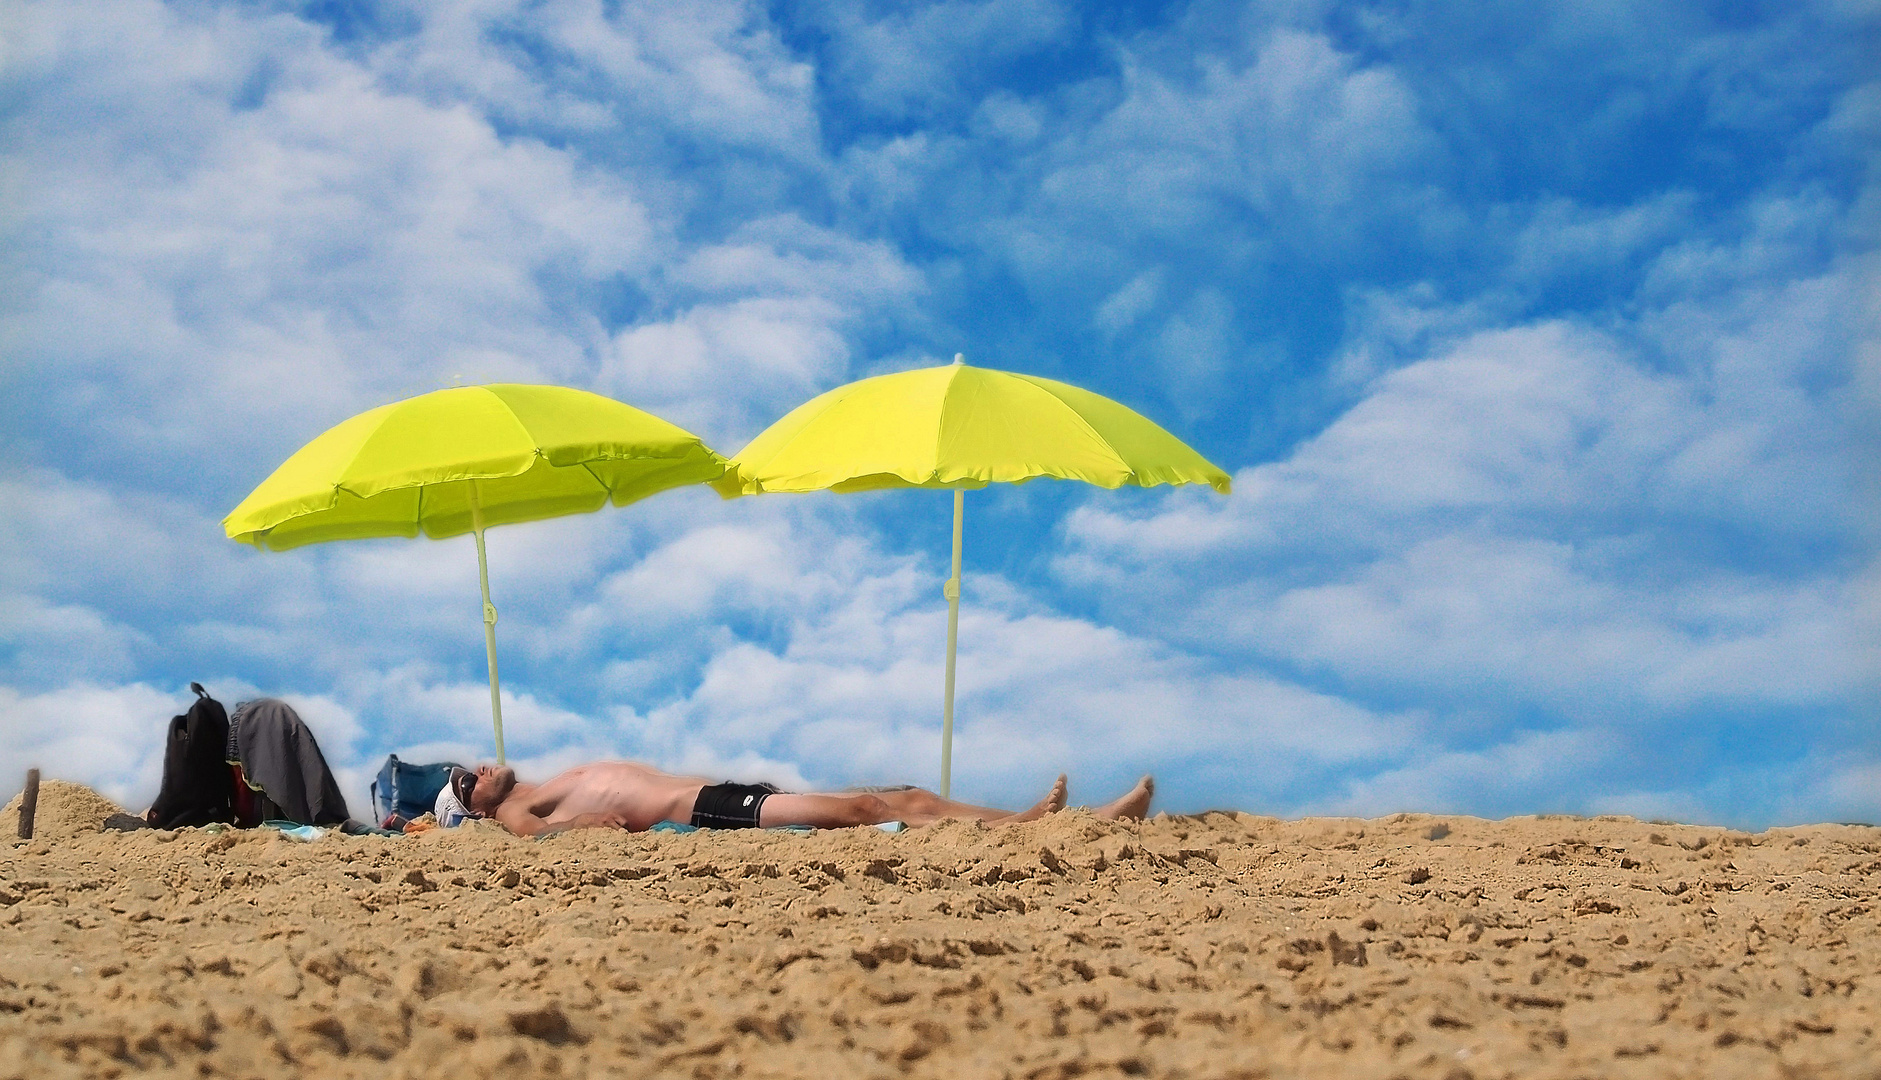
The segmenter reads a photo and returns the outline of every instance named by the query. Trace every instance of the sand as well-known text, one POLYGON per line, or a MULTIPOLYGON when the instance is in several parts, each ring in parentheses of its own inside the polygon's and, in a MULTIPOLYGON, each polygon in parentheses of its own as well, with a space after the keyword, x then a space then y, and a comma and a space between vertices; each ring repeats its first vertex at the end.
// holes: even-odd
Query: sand
POLYGON ((1826 825, 1743 833, 1615 818, 1280 820, 1224 812, 1116 825, 1074 811, 1003 831, 955 822, 896 836, 869 829, 816 833, 570 834, 534 842, 487 825, 389 840, 333 835, 305 844, 266 831, 97 833, 95 820, 116 808, 87 790, 49 781, 42 795, 39 839, 14 844, 15 814, 0 821, 0 1077, 218 1076, 1131 1077, 1881 1077, 1881 828, 1826 825))

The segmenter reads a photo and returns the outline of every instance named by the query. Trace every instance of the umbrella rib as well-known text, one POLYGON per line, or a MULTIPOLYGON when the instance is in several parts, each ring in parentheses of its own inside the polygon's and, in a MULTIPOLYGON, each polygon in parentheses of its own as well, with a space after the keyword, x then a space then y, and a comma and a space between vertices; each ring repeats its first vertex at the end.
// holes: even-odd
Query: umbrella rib
POLYGON ((941 445, 945 434, 950 392, 958 373, 950 372, 946 387, 942 390, 939 408, 935 426, 935 439, 931 459, 934 467, 931 479, 939 479, 941 456, 941 445))
POLYGON ((1106 449, 1125 469, 1129 476, 1141 486, 1141 477, 1136 468, 1127 458, 1072 405, 1046 386, 1021 376, 1024 381, 1060 404, 1077 424, 1090 434, 1092 438, 1106 449))
POLYGON ((605 497, 610 500, 617 494, 600 475, 592 468, 592 461, 585 460, 579 463, 582 469, 595 480, 603 492, 605 497))
POLYGON ((966 364, 950 365, 947 384, 941 394, 940 409, 936 420, 935 441, 932 460, 934 465, 929 478, 938 480, 940 476, 942 456, 942 442, 945 436, 947 415, 951 399, 951 391, 961 372, 966 369, 966 364))

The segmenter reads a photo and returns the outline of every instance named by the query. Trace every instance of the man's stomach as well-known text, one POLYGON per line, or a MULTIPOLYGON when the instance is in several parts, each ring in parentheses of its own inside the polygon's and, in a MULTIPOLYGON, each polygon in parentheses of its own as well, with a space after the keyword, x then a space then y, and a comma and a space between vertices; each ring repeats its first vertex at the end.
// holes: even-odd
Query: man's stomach
POLYGON ((547 821, 552 825, 588 814, 612 814, 621 818, 626 828, 635 831, 643 831, 664 820, 688 822, 704 781, 694 778, 663 777, 659 783, 650 783, 643 779, 624 785, 601 784, 587 785, 564 798, 547 821))

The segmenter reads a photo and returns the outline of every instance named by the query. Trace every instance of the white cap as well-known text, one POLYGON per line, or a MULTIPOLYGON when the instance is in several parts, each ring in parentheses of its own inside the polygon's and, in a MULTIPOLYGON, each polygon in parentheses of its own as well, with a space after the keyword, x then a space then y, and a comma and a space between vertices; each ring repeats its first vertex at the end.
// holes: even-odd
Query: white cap
POLYGON ((468 785, 463 784, 463 780, 475 778, 467 770, 453 769, 447 782, 441 789, 434 806, 434 814, 442 827, 454 827, 466 820, 479 816, 469 809, 459 794, 459 789, 468 785))

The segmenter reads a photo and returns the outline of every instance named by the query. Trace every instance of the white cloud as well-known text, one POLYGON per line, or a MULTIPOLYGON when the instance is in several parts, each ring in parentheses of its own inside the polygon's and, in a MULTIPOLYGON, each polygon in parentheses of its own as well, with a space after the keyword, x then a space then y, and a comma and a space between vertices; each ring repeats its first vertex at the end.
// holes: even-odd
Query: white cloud
POLYGON ((27 696, 10 687, 0 687, 0 777, 22 777, 28 768, 41 767, 43 776, 87 784, 135 813, 143 810, 155 796, 162 771, 164 743, 169 717, 185 710, 188 695, 166 694, 140 683, 112 687, 76 682, 53 692, 27 696))
POLYGON ((0 481, 0 545, 8 554, 0 564, 0 637, 11 655, 0 666, 18 685, 43 689, 73 680, 110 681, 167 662, 201 644, 203 636, 225 636, 245 649, 267 652, 265 635, 248 636, 228 626, 292 623, 317 612, 318 598, 302 559, 264 564, 253 553, 224 539, 215 520, 179 500, 130 492, 110 484, 77 481, 47 470, 30 470, 0 481))
POLYGON ((1282 30, 1265 37, 1250 62, 1206 54, 1195 61, 1193 78, 1131 58, 1124 69, 1124 98, 1087 131, 1077 131, 1049 149, 1052 163, 1039 181, 1044 201, 1061 215, 1086 210, 1104 215, 1098 233, 1126 230, 1126 235, 1180 237, 1215 228, 1225 199, 1259 215, 1281 237, 1304 233, 1317 243, 1348 244, 1359 221, 1380 208, 1366 204, 1359 215, 1326 211, 1376 199, 1406 208, 1421 197, 1415 177, 1435 148, 1418 119, 1413 96, 1388 68, 1360 66, 1321 35, 1282 30))
POLYGON ((44 106, 25 115, 12 157, 33 173, 28 200, 43 231, 26 308, 0 328, 10 350, 33 365, 29 385, 54 402, 89 393, 113 403, 107 411, 60 409, 53 432, 103 449, 134 442, 232 474, 231 462, 282 456, 327 419, 452 380, 565 378, 580 372, 582 343, 559 328, 545 279, 591 280, 646 272, 656 242, 646 211, 623 181, 529 137, 501 137, 486 119, 459 105, 430 103, 390 91, 367 70, 318 45, 313 29, 290 19, 196 18, 146 4, 122 3, 109 18, 56 5, 35 10, 34 19, 53 28, 32 70, 44 106), (102 128, 63 124, 72 108, 100 109, 102 128), (260 82, 256 100, 245 99, 250 74, 260 82))
POLYGON ((1725 823, 1758 829, 1773 824, 1803 824, 1823 821, 1881 823, 1881 759, 1871 754, 1841 752, 1832 756, 1813 755, 1767 763, 1736 763, 1701 782, 1669 788, 1626 791, 1595 797, 1584 808, 1584 812, 1626 814, 1642 818, 1725 823))
POLYGON ((1588 729, 1519 733, 1507 741, 1479 750, 1432 750, 1412 755, 1405 764, 1348 782, 1337 796, 1312 802, 1304 812, 1372 817, 1399 812, 1503 814, 1578 811, 1584 796, 1563 783, 1564 774, 1593 772, 1610 763, 1621 746, 1611 735, 1588 729))
POLYGON ((1238 366, 1245 377, 1250 366, 1245 356, 1238 356, 1232 306, 1221 292, 1210 287, 1199 290, 1163 324, 1155 348, 1156 359, 1172 396, 1190 421, 1218 411, 1222 400, 1221 385, 1238 366))
POLYGON ((801 297, 752 299, 696 306, 673 320, 627 328, 615 338, 601 377, 601 390, 632 401, 663 403, 662 412, 687 425, 728 456, 800 398, 809 396, 848 367, 852 350, 842 330, 849 313, 823 298, 801 297), (731 386, 739 389, 735 396, 724 393, 731 386))
POLYGON ((376 49, 372 60, 383 76, 431 96, 468 98, 505 119, 627 138, 630 150, 652 150, 664 135, 679 134, 720 153, 726 147, 756 149, 795 158, 814 152, 817 124, 810 102, 812 70, 785 52, 758 6, 736 0, 673 7, 659 4, 604 4, 596 0, 566 0, 526 5, 507 0, 437 7, 413 5, 409 11, 417 32, 376 49))
MULTIPOLYGON (((1023 594, 968 577, 961 621, 955 750, 956 787, 978 798, 996 801, 1001 791, 1028 790, 1063 768, 1088 789, 1124 786, 1139 773, 1172 769, 1201 757, 1247 765, 1239 793, 1272 792, 1290 771, 1384 758, 1398 750, 1417 719, 1383 715, 1264 676, 1213 671, 1193 657, 1080 620, 1040 611, 1023 594), (982 599, 1004 595, 1016 608, 982 599)), ((845 783, 898 782, 937 783, 945 608, 923 588, 911 595, 899 578, 858 581, 841 603, 797 620, 782 651, 739 643, 713 653, 696 688, 683 699, 647 713, 644 745, 659 760, 684 760, 697 746, 746 748, 794 763, 814 780, 845 783)), ((1186 802, 1222 795, 1218 776, 1205 783, 1177 774, 1165 794, 1186 802)))
MULTIPOLYGON (((1843 326, 1854 297, 1855 270, 1846 266, 1819 277, 1684 300, 1643 315, 1644 341, 1559 322, 1435 340, 1436 355, 1376 375, 1357 404, 1283 460, 1243 471, 1229 500, 1180 493, 1138 513, 1093 500, 1067 521, 1071 550, 1054 563, 1062 579, 1105 598, 1120 627, 1152 627, 1192 648, 1310 673, 1363 702, 1444 702, 1430 717, 1432 753, 1350 786, 1352 806, 1415 797, 1470 801, 1447 770, 1494 772, 1508 763, 1469 749, 1487 716, 1544 716, 1561 728, 1551 736, 1598 747, 1688 728, 1703 711, 1783 717, 1802 747, 1834 745, 1846 737, 1836 718, 1875 694, 1873 586, 1855 542, 1843 326), (1797 554, 1804 547, 1847 553, 1827 560, 1797 554)), ((1589 752, 1556 758, 1535 754, 1534 796, 1584 791, 1585 777, 1624 774, 1622 760, 1589 752)))
POLYGON ((1155 305, 1162 291, 1164 274, 1158 269, 1151 269, 1138 274, 1116 290, 1098 306, 1095 321, 1100 328, 1113 335, 1122 331, 1138 321, 1155 305))
MULTIPOLYGON (((186 688, 167 693, 142 682, 114 685, 78 681, 39 694, 23 694, 11 687, 0 686, 0 776, 15 777, 36 766, 44 776, 85 784, 138 814, 156 798, 160 784, 170 717, 186 713, 195 698, 186 688)), ((354 816, 365 817, 367 771, 355 765, 354 745, 364 732, 350 711, 323 695, 282 695, 314 734, 339 779, 354 816)), ((258 696, 252 687, 232 678, 208 679, 207 688, 232 713, 238 702, 258 696)))
POLYGON ((812 25, 828 39, 829 81, 851 96, 864 114, 893 117, 926 116, 955 103, 978 72, 1017 59, 1064 38, 1076 25, 1076 15, 1058 0, 949 0, 908 9, 873 10, 873 5, 835 1, 809 5, 792 15, 812 25))
POLYGON ((1641 705, 1679 717, 1694 704, 1752 702, 1776 706, 1831 706, 1843 700, 1860 678, 1845 650, 1851 597, 1845 586, 1827 581, 1777 583, 1721 573, 1697 582, 1650 582, 1612 575, 1597 552, 1588 558, 1564 543, 1475 535, 1435 538, 1354 572, 1355 580, 1288 590, 1229 626, 1272 651, 1361 682, 1420 688, 1429 693, 1507 695, 1555 708, 1597 709, 1611 717, 1638 716, 1641 705))
POLYGON ((1561 197, 1541 201, 1513 236, 1507 274, 1531 288, 1578 276, 1610 277, 1615 270, 1622 271, 1645 255, 1655 253, 1680 235, 1692 231, 1693 199, 1691 192, 1672 192, 1611 209, 1589 207, 1561 197))
MULTIPOLYGON (((349 697, 382 718, 371 747, 364 750, 368 756, 414 744, 442 744, 468 748, 470 758, 493 760, 495 735, 488 684, 483 681, 442 681, 424 667, 409 665, 378 674, 367 673, 342 687, 349 697)), ((525 757, 547 753, 567 746, 592 744, 587 718, 551 704, 512 684, 501 688, 505 748, 525 757)))
POLYGON ((106 680, 128 676, 137 669, 136 654, 148 650, 150 636, 90 606, 79 604, 54 604, 34 595, 0 593, 0 646, 10 654, 0 667, 5 677, 17 683, 47 685, 78 679, 106 680))
POLYGON ((1225 501, 1194 497, 1173 503, 1168 527, 1157 517, 1141 523, 1093 504, 1072 518, 1073 535, 1133 557, 1178 556, 1225 544, 1253 546, 1331 544, 1343 551, 1374 546, 1388 527, 1392 547, 1489 514, 1501 520, 1574 510, 1607 514, 1640 501, 1674 453, 1693 438, 1702 419, 1687 387, 1623 362, 1611 340, 1559 323, 1473 335, 1442 355, 1380 376, 1364 398, 1284 461, 1243 471, 1236 479, 1236 495, 1225 501))
POLYGON ((851 335, 863 325, 902 316, 922 289, 921 277, 887 245, 857 241, 792 217, 769 217, 740 225, 720 242, 700 245, 669 267, 664 278, 676 293, 696 300, 672 318, 635 324, 617 333, 605 355, 598 378, 600 388, 629 400, 670 405, 668 414, 694 424, 712 439, 730 439, 719 449, 728 455, 796 403, 842 380, 852 363, 851 335))
POLYGON ((437 92, 444 70, 518 93, 541 77, 491 29, 541 35, 593 70, 603 112, 633 105, 641 124, 769 145, 798 163, 763 167, 782 177, 817 155, 807 69, 783 54, 758 14, 737 3, 687 11, 565 2, 526 14, 505 4, 411 13, 418 32, 352 53, 287 15, 251 20, 122 1, 105 20, 54 5, 34 8, 35 47, 20 68, 44 103, 20 117, 10 163, 31 179, 27 196, 41 235, 21 307, 0 321, 0 344, 21 361, 21 392, 56 401, 109 400, 108 416, 73 406, 22 418, 37 437, 88 444, 97 457, 129 444, 197 461, 232 494, 326 424, 373 404, 455 383, 505 380, 598 383, 650 408, 672 407, 710 438, 747 435, 791 401, 843 374, 852 355, 847 333, 905 301, 919 279, 891 250, 764 209, 763 183, 738 189, 749 216, 673 169, 665 152, 622 169, 601 165, 607 155, 500 127, 495 114, 437 92), (691 226, 725 230, 722 242, 673 235, 693 200, 713 200, 691 226), (581 300, 636 306, 619 338, 581 300), (62 122, 72 110, 100 110, 104 125, 84 128, 62 122))

